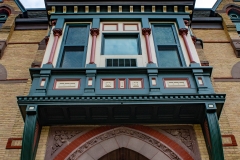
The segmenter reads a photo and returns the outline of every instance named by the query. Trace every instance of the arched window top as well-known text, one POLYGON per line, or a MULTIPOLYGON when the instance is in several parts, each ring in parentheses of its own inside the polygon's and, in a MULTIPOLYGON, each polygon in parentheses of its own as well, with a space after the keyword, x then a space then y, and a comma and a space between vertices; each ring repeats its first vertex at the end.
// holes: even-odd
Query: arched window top
POLYGON ((240 9, 236 7, 229 7, 229 9, 228 7, 226 11, 228 15, 231 19, 236 19, 240 18, 240 9))

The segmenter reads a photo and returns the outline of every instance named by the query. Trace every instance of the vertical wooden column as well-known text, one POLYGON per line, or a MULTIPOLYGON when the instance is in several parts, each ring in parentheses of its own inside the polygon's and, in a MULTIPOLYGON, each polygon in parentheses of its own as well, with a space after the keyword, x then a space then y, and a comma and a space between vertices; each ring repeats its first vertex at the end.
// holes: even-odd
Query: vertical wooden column
POLYGON ((148 63, 153 63, 151 50, 149 36, 151 33, 151 28, 142 28, 142 34, 144 35, 146 44, 147 52, 148 59, 148 63))
POLYGON ((196 63, 193 58, 192 53, 187 40, 188 29, 186 28, 180 28, 179 31, 179 33, 182 37, 184 41, 185 46, 187 50, 188 56, 191 64, 192 63, 196 63))
POLYGON ((88 63, 93 64, 95 63, 95 57, 96 43, 97 36, 99 35, 99 29, 97 28, 92 28, 91 30, 90 28, 90 33, 92 36, 92 44, 91 51, 90 62, 88 63))
POLYGON ((37 105, 29 105, 26 110, 27 114, 26 115, 24 127, 23 137, 22 144, 21 156, 21 160, 34 160, 35 158, 37 148, 40 134, 41 128, 37 121, 37 105))
POLYGON ((206 117, 204 122, 202 126, 203 131, 205 138, 206 143, 209 154, 210 159, 213 160, 224 160, 224 154, 223 150, 222 139, 219 125, 218 121, 217 112, 216 114, 217 107, 216 109, 216 104, 212 103, 213 104, 206 104, 206 117))
POLYGON ((60 28, 54 28, 53 31, 54 36, 54 40, 50 54, 49 59, 47 64, 52 64, 53 62, 54 57, 56 49, 58 42, 59 37, 62 35, 62 29, 60 28))

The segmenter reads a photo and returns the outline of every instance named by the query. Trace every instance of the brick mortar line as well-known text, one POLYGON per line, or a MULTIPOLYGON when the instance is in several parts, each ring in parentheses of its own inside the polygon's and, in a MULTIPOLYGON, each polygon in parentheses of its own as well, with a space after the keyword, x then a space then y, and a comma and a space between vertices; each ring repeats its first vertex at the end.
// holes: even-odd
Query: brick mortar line
POLYGON ((203 43, 230 43, 230 41, 203 41, 203 43))
POLYGON ((15 44, 39 44, 41 42, 9 42, 8 45, 15 44))

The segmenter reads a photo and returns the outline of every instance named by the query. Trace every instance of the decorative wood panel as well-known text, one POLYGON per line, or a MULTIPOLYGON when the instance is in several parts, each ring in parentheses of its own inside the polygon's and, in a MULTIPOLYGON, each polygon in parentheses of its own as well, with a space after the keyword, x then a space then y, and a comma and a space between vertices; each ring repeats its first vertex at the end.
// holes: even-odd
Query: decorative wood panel
POLYGON ((167 88, 190 88, 190 84, 188 79, 186 78, 165 78, 163 79, 164 83, 164 87, 167 88))
POLYGON ((79 89, 80 87, 80 79, 56 79, 54 83, 54 88, 52 89, 79 89))
POLYGON ((118 24, 103 24, 103 26, 102 30, 105 31, 118 31, 118 24))
POLYGON ((138 24, 123 24, 123 31, 139 31, 139 29, 138 24))
POLYGON ((132 89, 140 89, 144 88, 143 79, 129 79, 129 88, 132 89))

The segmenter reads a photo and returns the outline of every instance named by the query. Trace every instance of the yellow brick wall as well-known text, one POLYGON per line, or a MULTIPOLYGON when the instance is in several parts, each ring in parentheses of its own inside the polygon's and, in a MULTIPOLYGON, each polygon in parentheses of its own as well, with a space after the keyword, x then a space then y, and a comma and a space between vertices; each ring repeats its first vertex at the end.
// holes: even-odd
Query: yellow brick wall
POLYGON ((26 30, 20 31, 22 30, 16 30, 18 31, 14 31, 9 42, 9 43, 20 42, 39 42, 43 40, 47 34, 47 30, 26 30))
POLYGON ((232 134, 235 136, 237 143, 239 146, 233 147, 224 147, 224 151, 225 157, 226 160, 235 160, 240 159, 240 130, 239 124, 240 118, 240 111, 239 106, 240 102, 239 95, 238 95, 240 91, 240 82, 215 82, 214 85, 215 91, 218 93, 226 93, 227 97, 226 96, 226 101, 224 105, 224 109, 220 118, 220 126, 222 134, 232 134))
POLYGON ((45 126, 42 128, 41 135, 39 142, 36 156, 36 160, 44 160, 46 149, 47 145, 47 141, 50 127, 49 126, 45 126))
POLYGON ((205 141, 201 126, 202 125, 196 124, 194 125, 193 125, 196 135, 198 145, 201 156, 201 159, 204 160, 209 160, 209 157, 205 141))
MULTIPOLYGON (((0 96, 1 94, 0 103, 0 160, 19 160, 21 152, 21 149, 5 149, 7 142, 8 138, 18 138, 22 137, 24 124, 21 114, 18 107, 17 102, 16 96, 20 96, 27 95, 30 89, 31 83, 29 69, 37 54, 43 51, 37 51, 38 47, 37 43, 41 41, 47 34, 47 30, 38 30, 18 31, 14 31, 15 19, 20 12, 20 10, 15 3, 14 0, 5 0, 0 6, 5 4, 9 5, 13 8, 12 13, 4 24, 0 30, 0 40, 7 40, 8 44, 4 52, 2 59, 0 59, 0 64, 4 65, 7 71, 7 79, 28 79, 28 81, 23 83, 17 82, 12 83, 6 82, 0 82, 0 96), (34 44, 23 44, 29 42, 37 42, 34 44), (19 44, 13 44, 15 43, 21 43, 19 44)), ((47 127, 43 127, 42 133, 47 132, 47 127)), ((40 144, 41 144, 45 141, 41 141, 40 144)))
POLYGON ((19 159, 20 150, 19 149, 15 150, 7 150, 5 149, 7 142, 8 138, 15 138, 22 137, 23 121, 22 117, 20 116, 20 112, 17 105, 16 96, 24 95, 23 94, 23 92, 26 84, 24 83, 10 83, 6 84, 4 83, 0 83, 0 96, 1 94, 0 103, 0 132, 0 158, 1 160, 5 159, 8 155, 10 155, 9 160, 19 159), (21 124, 15 127, 15 122, 21 124))
MULTIPOLYGON (((231 77, 231 70, 234 64, 240 61, 236 56, 230 42, 231 39, 240 39, 236 31, 235 26, 230 19, 226 13, 220 13, 220 16, 222 16, 224 29, 222 30, 194 30, 194 34, 199 38, 206 42, 203 50, 205 57, 209 62, 210 66, 213 66, 213 72, 212 77, 216 78, 223 77, 221 78, 227 77, 231 77), (218 41, 226 41, 225 43, 221 43, 218 41), (209 43, 210 40, 213 43, 209 43)), ((240 91, 240 82, 214 82, 213 78, 213 85, 216 93, 226 93, 227 97, 224 106, 219 122, 222 135, 233 134, 235 137, 238 145, 240 145, 240 130, 239 126, 240 116, 240 111, 239 107, 240 101, 238 94, 240 91)), ((226 160, 233 160, 240 159, 240 146, 232 147, 224 147, 224 155, 226 160)), ((235 3, 231 0, 223 0, 223 1, 218 8, 218 10, 222 10, 223 7, 229 3, 235 3)))

